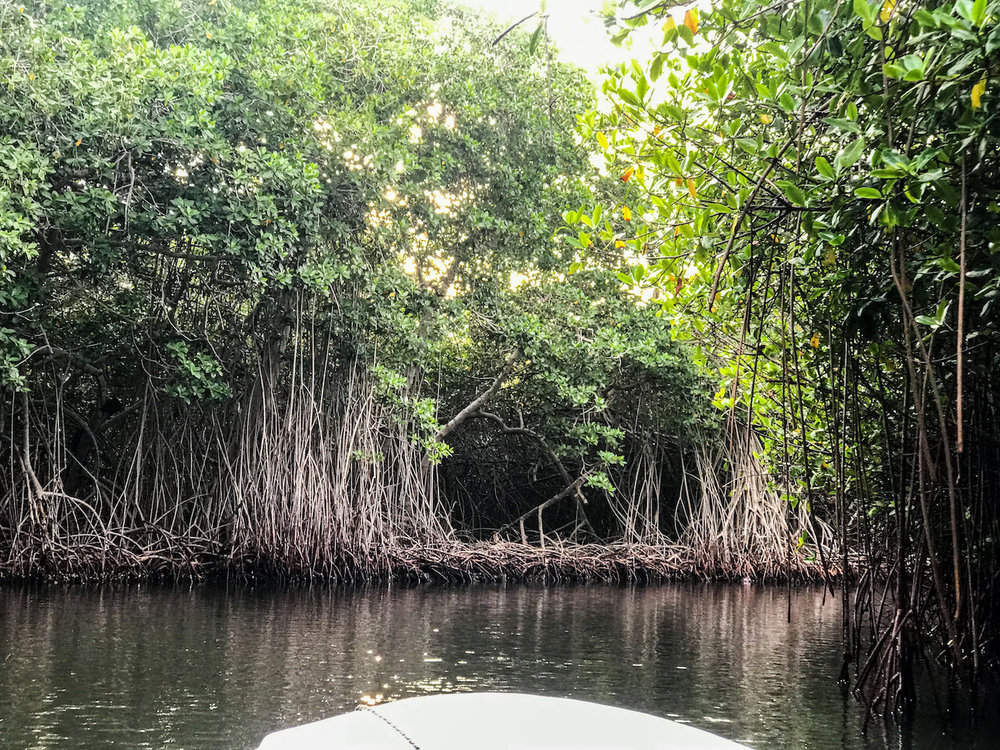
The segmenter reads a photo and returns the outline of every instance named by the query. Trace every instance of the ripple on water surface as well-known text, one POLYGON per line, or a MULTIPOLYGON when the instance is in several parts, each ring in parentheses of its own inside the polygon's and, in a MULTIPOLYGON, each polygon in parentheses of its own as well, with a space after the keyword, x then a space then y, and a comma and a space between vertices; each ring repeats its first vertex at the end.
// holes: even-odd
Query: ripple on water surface
POLYGON ((445 691, 482 690, 517 691, 587 699, 640 710, 689 723, 763 750, 836 750, 904 748, 915 750, 996 750, 997 727, 949 729, 929 715, 920 718, 911 735, 887 738, 883 729, 862 737, 859 708, 836 684, 841 654, 839 605, 812 588, 791 591, 792 622, 787 621, 787 590, 764 587, 674 585, 642 587, 480 587, 343 591, 325 588, 304 590, 0 587, 0 747, 71 750, 104 747, 212 750, 253 748, 268 731, 332 715, 362 704, 445 691))

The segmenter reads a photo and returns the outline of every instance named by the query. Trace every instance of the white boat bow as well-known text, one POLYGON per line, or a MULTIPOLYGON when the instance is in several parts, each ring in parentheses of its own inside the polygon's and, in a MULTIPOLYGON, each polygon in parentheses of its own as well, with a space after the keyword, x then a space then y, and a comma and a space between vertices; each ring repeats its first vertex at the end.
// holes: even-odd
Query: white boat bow
POLYGON ((270 734, 263 741, 258 750, 749 750, 744 746, 687 725, 634 711, 576 700, 520 694, 494 693, 459 693, 417 697, 364 708, 343 715, 270 734))

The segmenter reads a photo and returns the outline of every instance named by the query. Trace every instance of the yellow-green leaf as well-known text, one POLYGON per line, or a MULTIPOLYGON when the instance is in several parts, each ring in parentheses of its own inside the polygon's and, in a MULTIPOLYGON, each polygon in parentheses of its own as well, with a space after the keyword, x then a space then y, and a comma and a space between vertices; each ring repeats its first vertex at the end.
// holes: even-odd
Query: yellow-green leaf
POLYGON ((973 110, 981 108, 981 98, 985 92, 987 79, 984 77, 974 85, 971 91, 971 102, 973 110))
POLYGON ((692 35, 697 34, 699 26, 698 8, 692 8, 685 13, 684 20, 684 25, 691 31, 692 35))

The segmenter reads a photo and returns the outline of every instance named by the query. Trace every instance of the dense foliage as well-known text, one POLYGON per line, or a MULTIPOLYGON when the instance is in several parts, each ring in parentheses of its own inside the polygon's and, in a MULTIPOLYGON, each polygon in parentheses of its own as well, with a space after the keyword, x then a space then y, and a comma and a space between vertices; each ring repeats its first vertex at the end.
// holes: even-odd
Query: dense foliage
MULTIPOLYGON (((0 535, 5 572, 103 576, 123 571, 200 570, 207 565, 348 577, 386 574, 405 562, 405 549, 493 534, 529 540, 515 520, 552 496, 551 524, 577 514, 567 538, 655 540, 670 527, 679 478, 671 474, 643 489, 641 514, 629 485, 639 471, 634 455, 673 463, 714 425, 703 382, 652 308, 637 308, 606 269, 564 278, 568 253, 550 240, 565 203, 587 202, 596 177, 574 129, 574 113, 593 105, 592 89, 576 70, 530 59, 516 35, 493 45, 499 33, 468 13, 417 0, 380 3, 149 0, 123 3, 95 0, 72 5, 0 4, 0 377, 2 381, 0 535)), ((539 510, 530 541, 544 544, 546 530, 539 510)))
POLYGON ((626 3, 609 22, 619 42, 634 36, 653 40, 649 57, 609 72, 604 88, 609 105, 584 117, 584 127, 626 189, 603 202, 601 219, 589 212, 567 214, 567 241, 587 266, 617 252, 626 284, 659 288, 663 311, 679 336, 697 341, 723 384, 715 400, 733 411, 732 429, 759 434, 775 478, 793 503, 805 502, 812 513, 836 521, 845 563, 853 550, 866 573, 854 602, 845 602, 845 617, 869 650, 861 654, 854 675, 874 707, 904 712, 913 701, 913 675, 922 646, 957 673, 972 676, 997 655, 998 604, 996 571, 1000 522, 995 503, 998 387, 996 322, 998 214, 997 114, 992 88, 1000 46, 997 2, 963 0, 945 6, 927 2, 814 0, 784 4, 729 0, 710 6, 654 2, 626 3))

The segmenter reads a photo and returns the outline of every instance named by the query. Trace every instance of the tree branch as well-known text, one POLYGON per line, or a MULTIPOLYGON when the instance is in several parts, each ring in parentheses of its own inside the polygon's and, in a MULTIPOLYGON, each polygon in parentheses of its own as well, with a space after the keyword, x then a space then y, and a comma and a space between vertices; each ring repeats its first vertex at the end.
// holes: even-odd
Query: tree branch
POLYGON ((497 533, 503 532, 512 527, 516 524, 520 524, 531 516, 538 514, 553 504, 569 496, 574 495, 579 492, 587 478, 587 473, 579 477, 558 493, 542 503, 523 514, 499 529, 497 533))
POLYGON ((520 352, 516 350, 509 355, 505 364, 488 389, 466 406, 448 422, 440 428, 434 438, 437 442, 441 440, 453 431, 471 416, 477 412, 485 403, 497 393, 512 370, 520 352))

